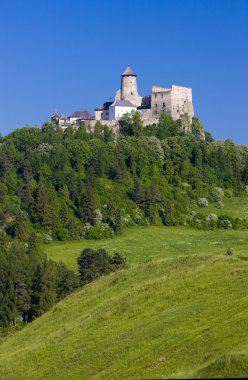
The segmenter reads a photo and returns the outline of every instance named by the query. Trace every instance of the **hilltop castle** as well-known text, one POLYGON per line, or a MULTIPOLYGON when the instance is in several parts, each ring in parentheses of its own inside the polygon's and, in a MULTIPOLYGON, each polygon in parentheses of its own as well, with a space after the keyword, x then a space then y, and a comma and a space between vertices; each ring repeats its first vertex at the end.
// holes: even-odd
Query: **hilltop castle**
POLYGON ((67 117, 56 113, 52 115, 52 121, 57 120, 60 126, 64 129, 69 125, 79 125, 83 120, 90 128, 94 128, 96 121, 101 121, 105 124, 113 128, 118 128, 120 118, 126 113, 130 113, 133 111, 139 111, 144 126, 151 124, 157 124, 161 115, 166 114, 170 115, 176 121, 182 114, 187 113, 191 119, 194 115, 194 111, 192 99, 192 90, 191 88, 174 85, 170 88, 165 88, 153 86, 150 95, 142 96, 139 95, 137 83, 137 76, 130 67, 127 67, 121 76, 121 88, 117 91, 114 102, 106 102, 101 106, 95 109, 95 113, 94 117, 87 111, 75 111, 71 116, 67 117))

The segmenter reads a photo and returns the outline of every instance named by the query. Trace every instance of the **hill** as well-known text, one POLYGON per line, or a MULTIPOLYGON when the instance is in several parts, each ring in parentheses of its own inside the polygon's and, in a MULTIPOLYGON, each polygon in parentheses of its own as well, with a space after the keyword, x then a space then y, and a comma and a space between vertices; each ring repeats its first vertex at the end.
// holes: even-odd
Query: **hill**
POLYGON ((42 248, 49 258, 55 261, 62 261, 69 267, 75 270, 77 269, 77 258, 82 250, 87 247, 94 249, 104 248, 112 254, 116 251, 127 258, 129 265, 136 265, 151 259, 161 259, 183 255, 202 254, 210 254, 221 255, 225 254, 228 248, 231 248, 235 254, 246 257, 248 255, 247 251, 248 241, 247 231, 237 230, 199 230, 188 227, 180 227, 148 226, 147 227, 137 226, 126 230, 120 235, 111 238, 98 241, 92 240, 85 240, 62 242, 53 242, 49 244, 44 244, 42 248))
POLYGON ((238 257, 221 255, 204 255, 181 256, 143 263, 107 276, 87 285, 58 304, 53 309, 0 345, 0 377, 6 380, 51 379, 101 379, 174 378, 238 376, 244 376, 248 369, 248 328, 247 323, 248 311, 247 285, 248 263, 238 257))

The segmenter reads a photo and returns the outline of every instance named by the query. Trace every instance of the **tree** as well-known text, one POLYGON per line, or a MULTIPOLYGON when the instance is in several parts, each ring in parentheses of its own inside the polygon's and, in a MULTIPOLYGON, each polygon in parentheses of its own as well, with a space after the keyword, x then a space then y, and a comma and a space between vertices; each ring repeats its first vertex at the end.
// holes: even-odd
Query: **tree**
POLYGON ((120 121, 120 132, 122 136, 139 136, 141 133, 143 126, 140 116, 139 112, 132 112, 131 114, 129 113, 124 114, 120 121))
POLYGON ((94 224, 95 218, 95 212, 94 214, 95 208, 95 203, 94 196, 92 188, 90 184, 87 184, 85 188, 81 199, 80 208, 80 213, 81 219, 83 223, 87 223, 94 224))
POLYGON ((72 270, 68 269, 64 263, 58 262, 60 263, 56 263, 58 275, 57 286, 57 296, 58 300, 60 300, 66 296, 74 291, 79 285, 79 276, 72 270))
POLYGON ((95 251, 89 248, 85 248, 81 253, 77 260, 78 266, 79 267, 80 281, 81 285, 84 285, 90 282, 103 275, 109 274, 112 271, 122 268, 126 265, 126 261, 119 253, 115 253, 111 258, 104 249, 99 249, 95 251))
POLYGON ((30 231, 30 229, 28 223, 28 219, 26 214, 20 210, 19 211, 15 219, 14 223, 12 227, 12 235, 18 239, 22 241, 27 241, 30 231))
POLYGON ((182 114, 181 114, 177 122, 181 129, 181 131, 185 133, 190 132, 192 131, 191 120, 188 114, 189 113, 184 113, 182 114))
POLYGON ((30 308, 28 314, 28 320, 31 321, 36 318, 40 316, 52 307, 56 301, 57 297, 57 292, 56 294, 57 286, 57 277, 56 264, 46 259, 41 263, 38 266, 34 275, 32 283, 31 292, 31 303, 30 308))
POLYGON ((77 261, 79 267, 80 281, 81 285, 87 284, 102 275, 110 273, 111 269, 110 261, 107 253, 104 249, 100 249, 95 251, 89 248, 85 248, 81 253, 77 261))

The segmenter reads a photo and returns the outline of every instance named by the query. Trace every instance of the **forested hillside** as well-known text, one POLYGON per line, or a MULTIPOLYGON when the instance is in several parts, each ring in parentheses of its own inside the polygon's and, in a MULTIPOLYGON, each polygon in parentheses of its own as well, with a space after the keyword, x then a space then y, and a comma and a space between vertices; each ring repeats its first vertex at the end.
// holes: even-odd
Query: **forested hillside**
MULTIPOLYGON (((224 194, 228 196, 242 192, 248 182, 248 151, 245 147, 237 146, 229 140, 214 142, 207 136, 207 141, 203 141, 198 135, 200 121, 193 119, 193 134, 181 133, 180 122, 175 122, 166 114, 161 119, 159 125, 143 128, 137 114, 132 118, 128 117, 124 118, 119 138, 114 136, 110 129, 99 124, 93 132, 87 133, 84 124, 76 131, 69 127, 64 133, 49 122, 40 129, 36 127, 26 127, 15 131, 2 139, 0 149, 0 223, 2 234, 26 242, 33 231, 39 232, 43 241, 109 237, 115 233, 120 233, 125 226, 135 224, 153 224, 178 225, 192 222, 192 217, 189 213, 190 205, 204 206, 204 198, 218 202, 224 194)), ((240 220, 240 226, 245 227, 240 220)), ((201 227, 207 227, 203 222, 201 227)))
POLYGON ((125 116, 122 121, 119 136, 114 135, 108 127, 97 124, 93 132, 87 131, 83 123, 77 131, 69 127, 64 133, 56 124, 46 123, 42 128, 30 127, 18 129, 0 140, 0 325, 7 326, 20 320, 31 321, 45 312, 56 302, 70 293, 79 286, 79 277, 63 264, 49 261, 40 250, 40 243, 55 240, 94 239, 108 238, 121 233, 125 227, 136 225, 191 225, 196 228, 205 229, 247 229, 248 221, 244 218, 222 213, 201 213, 200 211, 208 207, 208 203, 217 210, 223 207, 222 199, 244 194, 247 190, 248 178, 248 149, 242 146, 236 146, 231 140, 214 142, 210 135, 206 132, 206 141, 202 139, 202 127, 199 119, 193 118, 192 133, 184 133, 185 120, 182 116, 177 123, 165 114, 161 118, 159 124, 143 128, 138 114, 134 113, 133 117, 125 116))

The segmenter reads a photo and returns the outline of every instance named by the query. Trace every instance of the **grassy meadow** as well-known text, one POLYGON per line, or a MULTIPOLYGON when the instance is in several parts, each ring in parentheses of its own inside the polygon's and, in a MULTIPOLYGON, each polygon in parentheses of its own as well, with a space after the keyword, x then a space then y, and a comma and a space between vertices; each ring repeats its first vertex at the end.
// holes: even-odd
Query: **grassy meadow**
POLYGON ((247 288, 248 262, 233 256, 207 254, 203 255, 190 254, 152 261, 135 266, 101 278, 77 291, 58 304, 51 310, 0 345, 0 378, 6 380, 67 379, 141 379, 221 377, 245 377, 248 369, 248 299, 247 288))
POLYGON ((104 248, 110 253, 117 251, 122 255, 126 257, 129 264, 132 265, 141 263, 151 259, 154 260, 184 255, 205 254, 224 255, 228 248, 232 249, 235 255, 239 255, 248 256, 248 235, 247 231, 235 230, 219 230, 206 231, 194 229, 187 227, 177 227, 151 226, 149 227, 135 227, 124 231, 124 233, 114 238, 100 241, 90 240, 86 240, 63 242, 54 242, 43 246, 43 250, 47 253, 48 257, 56 261, 62 261, 70 267, 76 270, 77 266, 77 258, 82 250, 87 247, 95 249, 100 248, 104 248))
POLYGON ((234 218, 238 218, 247 219, 248 221, 248 195, 244 194, 242 196, 238 197, 229 197, 231 198, 226 197, 222 198, 221 202, 223 203, 223 208, 219 210, 216 206, 216 203, 212 202, 209 202, 209 206, 205 208, 196 206, 192 208, 192 210, 204 215, 209 215, 207 214, 213 213, 219 216, 220 215, 228 215, 234 218))
POLYGON ((83 287, 56 305, 48 312, 21 330, 0 338, 0 379, 9 380, 69 380, 140 379, 244 377, 248 374, 248 232, 239 230, 220 230, 206 231, 183 227, 150 226, 129 228, 121 235, 102 241, 85 240, 68 242, 54 242, 43 246, 43 249, 52 260, 61 261, 77 271, 77 257, 84 248, 104 248, 110 253, 117 251, 127 258, 127 268, 99 279, 83 287), (231 256, 225 255, 228 247, 234 252, 231 256))

